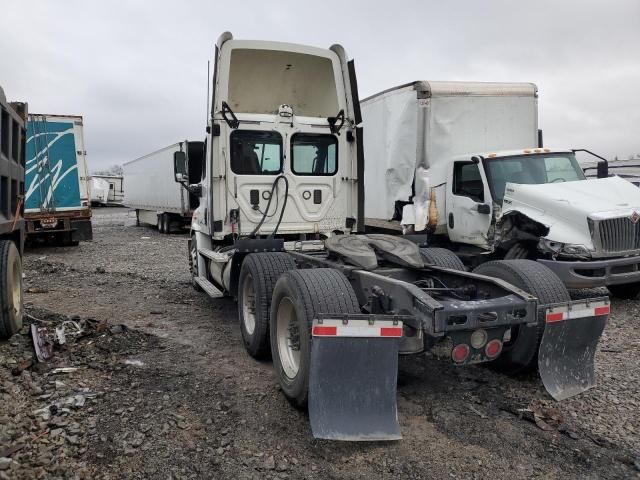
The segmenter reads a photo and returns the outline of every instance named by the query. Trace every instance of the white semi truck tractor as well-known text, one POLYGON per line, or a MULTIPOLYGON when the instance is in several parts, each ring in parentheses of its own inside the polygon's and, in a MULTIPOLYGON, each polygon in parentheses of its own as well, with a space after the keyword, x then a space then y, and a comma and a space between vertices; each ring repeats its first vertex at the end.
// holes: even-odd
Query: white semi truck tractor
POLYGON ((363 138, 354 65, 339 44, 327 49, 275 42, 234 40, 229 32, 217 40, 202 182, 189 183, 190 159, 182 150, 174 152, 174 178, 201 201, 193 216, 188 255, 194 286, 213 297, 230 296, 237 299, 239 324, 246 351, 255 358, 272 357, 276 375, 286 397, 296 407, 307 408, 314 437, 344 440, 384 440, 400 438, 396 406, 397 357, 436 350, 458 366, 489 361, 507 373, 538 368, 544 385, 555 399, 564 399, 594 385, 593 353, 609 313, 607 297, 572 302, 558 277, 545 266, 526 260, 491 263, 490 276, 466 272, 459 258, 445 249, 420 249, 423 236, 400 238, 395 236, 358 234, 364 227, 363 138))
MULTIPOLYGON (((362 101, 363 126, 367 132, 364 145, 367 164, 365 179, 366 190, 376 192, 366 203, 367 226, 373 229, 400 229, 415 232, 428 232, 430 246, 445 247, 454 251, 471 266, 498 259, 533 259, 551 269, 568 288, 607 287, 613 295, 625 298, 636 296, 640 291, 640 190, 628 181, 618 177, 587 179, 576 158, 576 150, 543 147, 541 133, 538 128, 538 94, 536 85, 528 83, 495 83, 418 81, 381 92, 362 101)), ((607 177, 605 158, 599 158, 599 176, 607 177)))

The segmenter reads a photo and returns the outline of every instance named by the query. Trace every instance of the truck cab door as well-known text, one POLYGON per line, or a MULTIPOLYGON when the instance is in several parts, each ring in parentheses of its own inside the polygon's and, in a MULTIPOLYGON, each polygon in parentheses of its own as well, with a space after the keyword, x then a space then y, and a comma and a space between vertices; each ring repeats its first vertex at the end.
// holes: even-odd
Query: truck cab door
POLYGON ((489 248, 488 234, 492 219, 492 206, 491 197, 485 175, 478 162, 470 161, 455 161, 449 174, 446 203, 447 217, 447 227, 449 239, 453 242, 479 246, 489 248))

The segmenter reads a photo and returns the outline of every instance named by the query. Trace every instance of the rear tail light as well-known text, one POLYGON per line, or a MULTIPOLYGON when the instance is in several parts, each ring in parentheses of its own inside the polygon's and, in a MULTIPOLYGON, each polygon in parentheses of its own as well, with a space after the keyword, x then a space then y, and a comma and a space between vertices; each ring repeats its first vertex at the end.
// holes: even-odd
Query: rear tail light
POLYGON ((457 363, 461 363, 465 361, 469 355, 470 351, 470 347, 465 344, 458 344, 453 348, 451 356, 453 361, 457 363))
POLYGON ((485 353, 488 358, 492 359, 497 357, 501 353, 502 349, 502 343, 499 339, 495 339, 488 342, 485 348, 485 353))
POLYGON ((473 332, 470 340, 471 346, 475 349, 480 349, 485 346, 487 342, 488 336, 484 329, 478 329, 473 332))

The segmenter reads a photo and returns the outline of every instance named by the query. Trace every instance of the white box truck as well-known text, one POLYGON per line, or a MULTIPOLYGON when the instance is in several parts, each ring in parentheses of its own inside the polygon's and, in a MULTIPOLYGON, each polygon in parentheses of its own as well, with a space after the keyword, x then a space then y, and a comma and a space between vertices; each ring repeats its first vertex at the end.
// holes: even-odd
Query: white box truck
POLYGON ((188 181, 191 185, 201 183, 204 148, 203 141, 185 141, 174 144, 124 164, 124 204, 130 208, 135 209, 137 222, 155 225, 161 233, 170 233, 174 227, 190 226, 193 211, 199 206, 199 200, 196 194, 190 193, 174 180, 174 152, 185 152, 189 170, 188 181))
POLYGON ((66 245, 77 245, 79 241, 92 240, 92 234, 90 195, 90 183, 83 132, 83 117, 74 115, 29 114, 27 125, 26 164, 25 181, 26 187, 24 203, 27 237, 58 241, 66 245))
POLYGON ((408 230, 427 232, 431 246, 445 246, 473 264, 499 259, 535 259, 552 269, 569 288, 607 286, 613 295, 634 298, 640 291, 640 189, 620 177, 587 179, 575 158, 576 150, 543 148, 538 128, 537 87, 529 83, 491 83, 418 81, 381 92, 362 101, 361 105, 365 132, 365 192, 376 192, 366 198, 366 215, 370 229, 390 226, 389 220, 396 220, 408 230))

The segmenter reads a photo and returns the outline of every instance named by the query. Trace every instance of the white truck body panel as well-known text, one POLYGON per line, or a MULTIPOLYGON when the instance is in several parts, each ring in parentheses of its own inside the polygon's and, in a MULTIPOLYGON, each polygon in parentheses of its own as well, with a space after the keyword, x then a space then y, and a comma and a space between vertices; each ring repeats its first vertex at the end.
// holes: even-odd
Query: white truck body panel
POLYGON ((124 164, 124 204, 133 209, 158 213, 172 213, 186 216, 190 214, 188 194, 180 184, 176 183, 174 178, 173 153, 181 150, 182 142, 169 146, 124 164))
POLYGON ((123 181, 123 177, 118 175, 92 175, 92 179, 99 179, 107 183, 108 194, 105 200, 109 203, 122 203, 124 196, 123 181))
MULTIPOLYGON (((361 106, 365 133, 364 139, 366 208, 365 217, 386 220, 393 218, 395 201, 409 201, 417 167, 429 169, 429 185, 436 186, 446 181, 446 168, 452 159, 462 154, 530 147, 537 145, 538 118, 537 113, 537 86, 528 83, 433 82, 419 81, 377 94, 362 101, 361 106)), ((445 200, 443 195, 437 203, 444 206, 445 200)))

